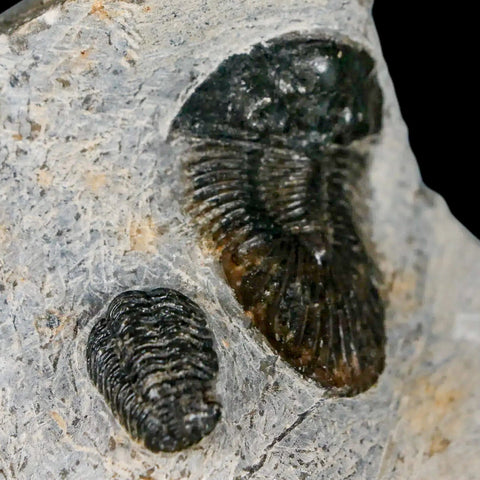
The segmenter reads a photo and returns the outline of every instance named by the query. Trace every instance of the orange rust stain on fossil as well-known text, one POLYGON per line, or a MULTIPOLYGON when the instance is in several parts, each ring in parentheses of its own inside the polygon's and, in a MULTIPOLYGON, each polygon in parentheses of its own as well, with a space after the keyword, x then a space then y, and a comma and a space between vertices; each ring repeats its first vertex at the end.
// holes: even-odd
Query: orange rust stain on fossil
POLYGON ((130 251, 138 251, 146 253, 155 253, 157 250, 156 244, 159 237, 167 230, 163 227, 157 225, 148 214, 146 217, 136 220, 131 221, 128 227, 130 246, 130 251))
POLYGON ((87 185, 93 192, 97 192, 106 185, 107 181, 107 177, 105 173, 89 172, 85 174, 85 181, 87 185))
POLYGON ((66 433, 67 429, 67 424, 64 418, 57 412, 52 410, 50 414, 51 417, 62 431, 64 433, 66 433))
POLYGON ((110 16, 101 0, 96 0, 93 4, 91 9, 90 12, 91 15, 97 15, 99 18, 104 19, 108 19, 111 17, 110 16))
POLYGON ((444 370, 443 375, 423 376, 415 380, 409 391, 413 392, 404 399, 404 408, 400 411, 400 415, 405 421, 411 433, 415 436, 423 439, 424 447, 424 454, 429 457, 447 450, 453 439, 458 437, 464 426, 465 419, 460 413, 463 409, 462 405, 469 393, 459 385, 462 375, 456 375, 452 369, 444 370))
POLYGON ((36 171, 37 182, 40 186, 44 187, 48 187, 52 184, 53 180, 53 175, 48 168, 41 168, 36 171))

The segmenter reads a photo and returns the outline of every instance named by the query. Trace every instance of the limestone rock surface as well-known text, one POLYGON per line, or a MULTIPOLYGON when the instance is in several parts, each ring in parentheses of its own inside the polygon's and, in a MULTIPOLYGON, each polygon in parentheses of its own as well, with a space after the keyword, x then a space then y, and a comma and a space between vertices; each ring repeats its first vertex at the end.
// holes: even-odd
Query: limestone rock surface
POLYGON ((442 199, 423 185, 408 140, 370 13, 371 2, 364 0, 223 0, 69 1, 51 5, 30 21, 0 33, 0 479, 163 479, 167 480, 408 479, 476 479, 480 470, 480 295, 480 245, 451 215, 442 199), (166 139, 170 124, 188 95, 229 55, 248 51, 253 44, 288 33, 340 35, 366 46, 376 59, 378 78, 384 94, 384 123, 380 139, 373 149, 368 174, 368 220, 365 229, 383 276, 383 295, 388 299, 386 368, 376 386, 354 398, 331 398, 316 384, 301 377, 276 356, 250 324, 225 281, 216 260, 205 253, 182 207, 182 180, 177 158, 166 139), (118 424, 86 374, 85 347, 89 331, 113 297, 125 289, 161 287, 175 288, 190 296, 207 312, 219 359, 218 394, 223 407, 222 419, 213 433, 196 446, 176 454, 153 454, 135 443, 118 424))

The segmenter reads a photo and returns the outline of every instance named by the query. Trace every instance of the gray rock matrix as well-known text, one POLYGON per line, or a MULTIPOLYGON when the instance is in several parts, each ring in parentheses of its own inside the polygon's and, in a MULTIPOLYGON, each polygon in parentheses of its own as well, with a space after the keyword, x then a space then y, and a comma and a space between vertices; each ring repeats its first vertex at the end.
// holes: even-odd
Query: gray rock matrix
POLYGON ((145 2, 72 0, 50 7, 34 19, 0 35, 0 479, 163 479, 167 480, 408 479, 478 479, 480 434, 480 295, 480 249, 477 241, 451 216, 443 200, 423 186, 408 141, 366 0, 248 0, 244 1, 150 0, 145 2), (183 180, 174 149, 165 141, 171 122, 190 93, 229 55, 248 52, 252 45, 290 32, 337 35, 365 46, 376 60, 379 82, 384 94, 384 124, 378 143, 372 147, 370 163, 365 178, 365 238, 383 276, 383 295, 388 301, 385 322, 387 341, 385 370, 374 387, 352 398, 330 398, 319 385, 300 376, 273 353, 260 334, 253 329, 225 281, 217 260, 206 252, 183 209, 183 180), (140 446, 123 430, 88 377, 84 355, 88 334, 115 295, 130 288, 149 289, 161 286, 174 288, 189 296, 206 311, 219 361, 217 391, 223 415, 213 432, 197 445, 178 453, 153 453, 140 446))

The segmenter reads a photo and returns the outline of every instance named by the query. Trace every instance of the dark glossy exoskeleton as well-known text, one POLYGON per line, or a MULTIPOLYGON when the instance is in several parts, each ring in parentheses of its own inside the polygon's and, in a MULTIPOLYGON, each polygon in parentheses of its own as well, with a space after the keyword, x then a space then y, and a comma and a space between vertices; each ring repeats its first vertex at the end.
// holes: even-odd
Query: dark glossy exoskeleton
POLYGON ((173 122, 169 138, 179 146, 188 182, 189 211, 220 257, 226 277, 244 308, 277 352, 300 372, 339 394, 352 395, 371 387, 384 367, 384 307, 375 284, 376 269, 361 240, 351 200, 356 181, 366 167, 365 142, 381 130, 382 94, 376 79, 373 59, 365 50, 350 42, 289 36, 254 46, 250 53, 234 55, 223 62, 189 97, 173 122))
POLYGON ((214 382, 218 369, 217 357, 213 347, 212 335, 206 325, 205 315, 195 303, 182 294, 172 289, 161 288, 150 291, 127 291, 116 297, 109 306, 107 314, 92 328, 87 345, 87 366, 90 376, 120 422, 132 436, 153 451, 177 451, 196 443, 213 430, 221 414, 221 408, 214 398, 214 382))

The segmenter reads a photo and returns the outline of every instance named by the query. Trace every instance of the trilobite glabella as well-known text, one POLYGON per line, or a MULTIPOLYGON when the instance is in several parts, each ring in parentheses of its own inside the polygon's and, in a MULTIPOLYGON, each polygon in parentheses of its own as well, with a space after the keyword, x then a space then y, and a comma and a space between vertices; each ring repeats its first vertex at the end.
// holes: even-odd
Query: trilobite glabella
POLYGON ((250 53, 230 56, 188 98, 173 122, 170 137, 179 146, 188 182, 189 210, 203 233, 211 240, 221 259, 226 277, 241 304, 276 351, 299 371, 340 394, 351 395, 369 388, 384 368, 384 308, 375 284, 375 266, 360 237, 352 196, 358 178, 366 166, 365 141, 380 131, 382 120, 382 94, 375 75, 374 62, 369 54, 356 44, 332 39, 308 39, 290 36, 252 47, 250 53))
POLYGON ((176 451, 190 446, 212 431, 221 414, 221 408, 214 398, 214 382, 218 369, 217 357, 213 347, 212 335, 207 327, 205 315, 197 305, 183 294, 171 289, 160 288, 150 291, 128 291, 121 294, 112 301, 105 316, 92 328, 87 345, 87 369, 93 381, 121 423, 132 436, 153 451, 176 451))

